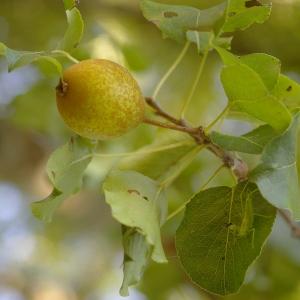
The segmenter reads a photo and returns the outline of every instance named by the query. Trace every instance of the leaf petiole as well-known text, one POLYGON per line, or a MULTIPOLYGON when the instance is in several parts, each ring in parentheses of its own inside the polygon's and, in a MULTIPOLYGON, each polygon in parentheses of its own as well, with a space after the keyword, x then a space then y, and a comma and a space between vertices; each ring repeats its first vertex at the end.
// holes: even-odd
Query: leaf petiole
POLYGON ((155 89, 152 98, 155 99, 157 98, 159 92, 164 84, 176 68, 182 60, 190 46, 190 42, 186 42, 186 43, 176 60, 174 62, 162 78, 155 89))
POLYGON ((228 112, 230 108, 230 105, 228 104, 221 113, 217 116, 215 120, 210 123, 205 129, 206 132, 210 131, 216 124, 225 118, 225 117, 228 112))
POLYGON ((197 87, 204 69, 205 64, 207 60, 208 55, 210 50, 211 49, 207 48, 202 58, 195 80, 193 84, 190 92, 182 107, 180 115, 181 117, 179 118, 184 119, 185 115, 193 96, 194 96, 197 87))
POLYGON ((77 64, 77 63, 81 62, 75 58, 70 54, 67 52, 63 50, 52 50, 54 51, 50 51, 54 54, 56 54, 64 56, 70 60, 71 61, 77 64))

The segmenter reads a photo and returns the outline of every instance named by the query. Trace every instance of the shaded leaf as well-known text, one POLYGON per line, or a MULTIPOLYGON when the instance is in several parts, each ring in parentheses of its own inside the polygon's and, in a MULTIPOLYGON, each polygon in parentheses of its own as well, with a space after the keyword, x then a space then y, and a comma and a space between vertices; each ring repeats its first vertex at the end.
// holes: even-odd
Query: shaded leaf
POLYGON ((221 32, 233 32, 237 30, 245 30, 250 26, 255 23, 263 23, 269 18, 271 11, 271 4, 267 4, 255 5, 256 4, 250 5, 250 0, 228 0, 228 4, 226 12, 225 21, 222 27, 221 32))
POLYGON ((214 36, 213 32, 203 32, 194 30, 191 30, 187 31, 187 40, 191 42, 196 44, 199 54, 204 52, 211 47, 212 41, 212 40, 214 36))
POLYGON ((120 289, 120 295, 124 297, 129 296, 128 288, 133 285, 139 283, 144 272, 146 266, 147 266, 151 251, 151 246, 147 242, 144 236, 132 228, 123 226, 123 239, 124 255, 123 270, 124 276, 121 288, 120 289))
POLYGON ((62 193, 61 192, 54 189, 52 192, 46 199, 39 201, 31 203, 31 207, 33 215, 37 218, 45 222, 51 222, 52 220, 53 215, 58 207, 63 203, 63 201, 67 199, 70 195, 62 193))
POLYGON ((176 234, 176 247, 179 258, 185 270, 194 282, 210 292, 222 295, 226 295, 232 293, 237 292, 244 280, 245 274, 248 268, 259 254, 264 243, 271 231, 276 214, 276 209, 269 204, 261 195, 255 184, 245 182, 239 184, 233 188, 225 187, 217 187, 206 190, 195 195, 187 206, 183 220, 176 234))
POLYGON ((107 178, 103 186, 106 201, 111 207, 113 217, 122 224, 128 227, 137 228, 138 231, 145 236, 146 240, 149 245, 153 246, 153 250, 151 254, 152 259, 158 262, 163 263, 167 261, 162 247, 160 233, 160 224, 165 220, 167 211, 167 205, 165 196, 163 192, 159 192, 159 187, 156 182, 145 176, 136 172, 130 171, 113 171, 107 178))
POLYGON ((146 19, 154 23, 162 32, 164 37, 170 38, 180 42, 186 41, 186 35, 189 30, 205 31, 209 28, 212 28, 216 22, 222 17, 225 9, 225 2, 207 9, 203 10, 188 6, 174 5, 163 4, 147 0, 141 0, 140 3, 142 11, 146 19))
POLYGON ((53 57, 45 52, 39 52, 21 51, 17 51, 9 48, 4 45, 5 44, 0 43, 0 56, 5 56, 6 59, 8 64, 8 71, 10 72, 16 69, 35 62, 42 61, 40 60, 45 61, 51 64, 54 68, 57 74, 62 75, 62 65, 53 57))
POLYGON ((212 142, 229 151, 235 151, 244 153, 255 154, 261 154, 265 146, 276 136, 276 132, 268 125, 263 125, 241 136, 233 136, 224 134, 217 132, 212 132, 210 136, 212 142))
POLYGON ((59 46, 60 49, 68 51, 71 50, 77 46, 81 40, 83 35, 84 28, 84 24, 80 11, 75 7, 70 10, 66 10, 67 19, 68 23, 68 27, 65 34, 63 39, 59 46))
POLYGON ((88 165, 92 159, 92 154, 95 148, 95 143, 81 137, 77 136, 76 137, 72 137, 68 143, 54 151, 48 161, 47 166, 47 173, 54 187, 58 190, 65 193, 74 193, 78 191, 81 187, 83 174, 88 165))
POLYGON ((49 222, 50 222, 55 211, 67 197, 78 192, 82 185, 83 174, 92 158, 91 154, 95 148, 95 144, 78 136, 71 138, 70 142, 55 151, 54 152, 49 159, 47 166, 47 173, 54 187, 53 192, 46 199, 32 203, 32 210, 34 215, 40 219, 49 222))
POLYGON ((298 179, 296 157, 297 134, 299 119, 299 112, 295 117, 293 122, 287 131, 274 139, 266 146, 261 159, 261 164, 255 169, 253 171, 251 175, 251 180, 257 184, 262 194, 270 203, 279 208, 287 208, 291 210, 295 219, 300 220, 300 197, 298 179))

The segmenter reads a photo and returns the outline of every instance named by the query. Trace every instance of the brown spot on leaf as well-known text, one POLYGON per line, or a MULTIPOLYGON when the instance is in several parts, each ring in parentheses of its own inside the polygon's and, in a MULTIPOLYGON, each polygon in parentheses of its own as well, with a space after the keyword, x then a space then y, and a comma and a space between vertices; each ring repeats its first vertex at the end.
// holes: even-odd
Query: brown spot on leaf
POLYGON ((133 190, 128 190, 129 195, 130 194, 134 193, 140 196, 140 193, 136 190, 131 189, 133 190))
POLYGON ((285 90, 288 92, 292 91, 292 86, 287 86, 289 87, 285 90))
POLYGON ((245 6, 246 8, 250 8, 256 6, 262 6, 263 4, 258 0, 250 0, 245 2, 245 6))
POLYGON ((165 12, 164 13, 164 17, 169 18, 177 17, 179 15, 175 12, 167 11, 165 12))
POLYGON ((230 17, 232 17, 236 15, 236 12, 231 12, 227 15, 230 17))
POLYGON ((222 256, 221 260, 222 259, 223 262, 225 260, 225 256, 222 256))

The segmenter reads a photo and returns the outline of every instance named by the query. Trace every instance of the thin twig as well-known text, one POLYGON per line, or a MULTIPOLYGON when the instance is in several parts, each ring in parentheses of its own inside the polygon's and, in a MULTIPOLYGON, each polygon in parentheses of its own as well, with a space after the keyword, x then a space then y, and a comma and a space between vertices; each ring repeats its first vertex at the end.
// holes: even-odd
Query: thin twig
POLYGON ((278 213, 290 228, 293 236, 297 238, 300 238, 300 226, 291 219, 290 214, 286 211, 282 209, 278 209, 278 213))
POLYGON ((197 133, 197 129, 192 128, 190 127, 182 126, 170 123, 166 123, 155 120, 150 119, 146 118, 143 121, 144 123, 155 126, 165 128, 170 129, 187 133, 193 135, 197 133))
POLYGON ((188 134, 195 139, 196 142, 200 145, 205 145, 207 149, 218 157, 222 160, 224 165, 232 170, 239 181, 243 181, 247 179, 248 173, 248 167, 246 163, 220 147, 212 142, 205 132, 203 127, 194 128, 188 125, 184 119, 177 119, 168 113, 163 110, 153 99, 149 97, 145 99, 148 105, 154 109, 155 113, 173 124, 160 122, 155 120, 145 119, 144 123, 160 127, 171 129, 178 131, 184 132, 188 134))

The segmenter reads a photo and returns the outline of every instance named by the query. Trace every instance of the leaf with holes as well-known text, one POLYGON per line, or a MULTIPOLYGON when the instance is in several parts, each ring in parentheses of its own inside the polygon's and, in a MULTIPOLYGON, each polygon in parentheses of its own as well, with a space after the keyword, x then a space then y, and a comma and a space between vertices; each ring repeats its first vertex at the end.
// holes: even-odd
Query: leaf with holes
POLYGON ((259 154, 263 152, 264 148, 276 135, 276 133, 272 127, 268 125, 263 125, 241 136, 233 136, 224 134, 217 132, 212 132, 210 136, 212 142, 216 144, 226 150, 252 154, 259 154))
POLYGON ((284 75, 280 75, 277 83, 272 92, 274 96, 275 96, 279 99, 291 110, 295 109, 300 107, 300 84, 284 75))
POLYGON ((146 237, 147 243, 153 246, 153 250, 151 255, 152 259, 158 262, 165 262, 167 261, 162 247, 160 233, 160 224, 163 223, 166 217, 167 209, 167 205, 165 195, 159 188, 156 182, 145 176, 136 172, 130 171, 113 171, 107 178, 104 183, 103 186, 106 202, 111 206, 113 217, 122 224, 128 227, 136 228, 146 237))
POLYGON ((296 150, 297 144, 297 136, 300 113, 299 113, 294 117, 294 121, 286 132, 272 140, 267 146, 264 151, 261 159, 261 163, 257 168, 253 170, 250 178, 257 184, 262 194, 270 203, 279 208, 286 208, 291 210, 295 219, 300 220, 300 194, 298 180, 297 164, 296 162, 297 154, 296 150))
POLYGON ((225 21, 221 29, 221 32, 233 32, 237 30, 244 30, 251 26, 252 24, 257 23, 263 23, 269 18, 271 11, 271 4, 264 4, 258 0, 229 0, 226 12, 225 21))
POLYGON ((174 5, 163 4, 148 0, 141 0, 140 3, 142 11, 146 19, 154 23, 162 32, 164 37, 172 39, 182 43, 186 41, 186 35, 189 30, 206 31, 213 28, 215 24, 223 15, 226 7, 225 2, 207 9, 203 10, 188 6, 174 5))
POLYGON ((163 263, 167 262, 161 242, 160 227, 166 220, 167 210, 167 203, 165 195, 156 182, 149 178, 139 173, 132 171, 113 171, 104 182, 103 187, 106 201, 111 207, 113 217, 123 225, 124 266, 123 268, 124 274, 123 284, 120 291, 121 295, 128 295, 128 286, 137 283, 141 276, 148 261, 148 257, 159 263, 163 263))
POLYGON ((176 247, 178 255, 183 267, 192 280, 201 287, 213 293, 221 295, 225 295, 237 292, 244 281, 245 274, 248 268, 260 253, 264 243, 271 231, 276 214, 276 209, 267 202, 261 195, 256 185, 248 182, 240 183, 233 188, 227 187, 217 187, 208 189, 195 195, 187 206, 183 220, 176 234, 176 247))

